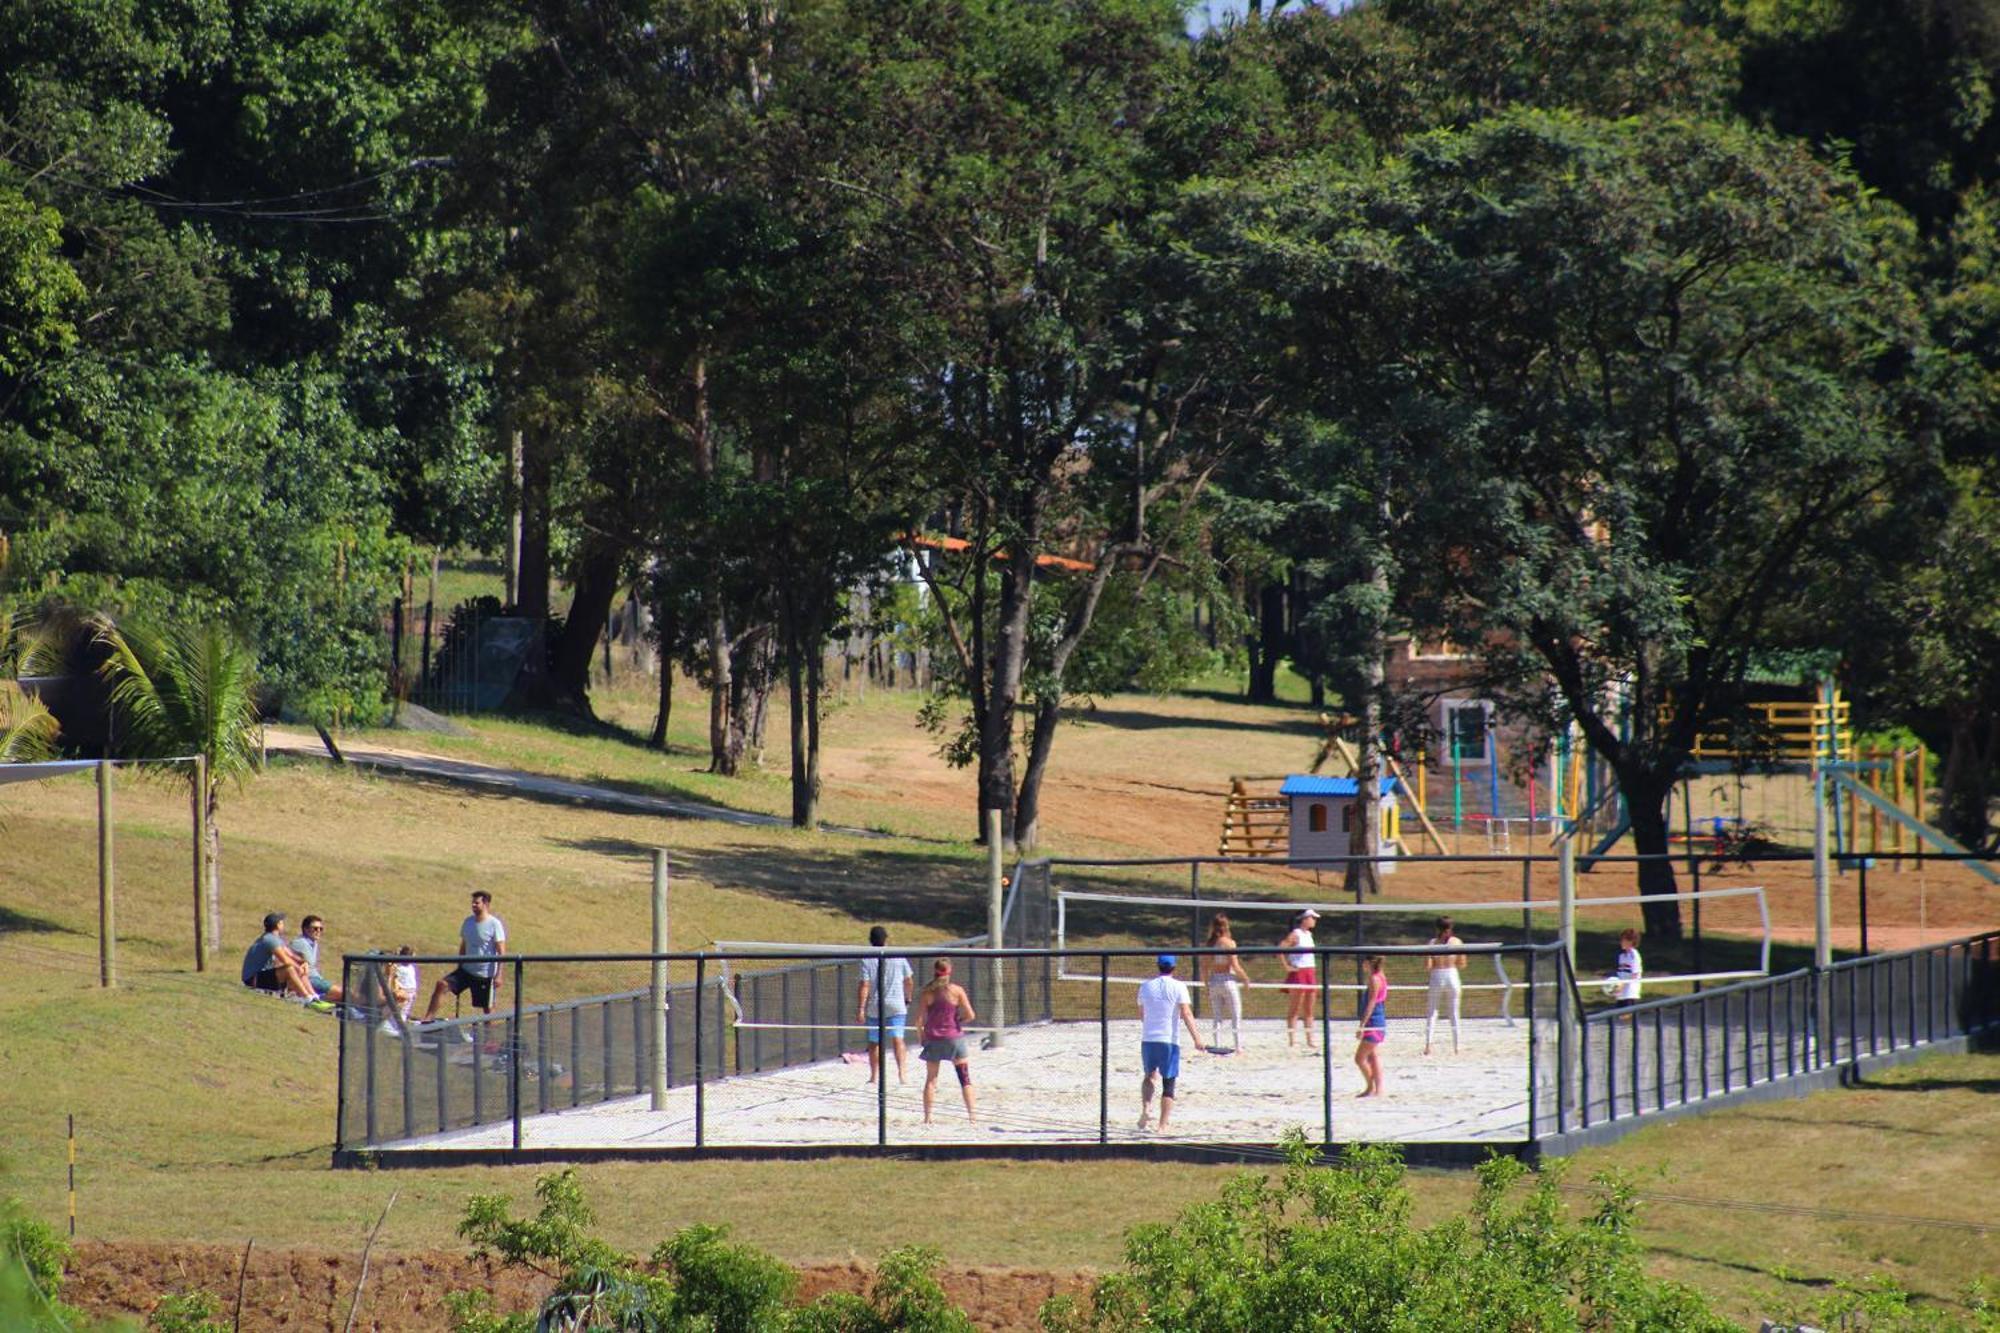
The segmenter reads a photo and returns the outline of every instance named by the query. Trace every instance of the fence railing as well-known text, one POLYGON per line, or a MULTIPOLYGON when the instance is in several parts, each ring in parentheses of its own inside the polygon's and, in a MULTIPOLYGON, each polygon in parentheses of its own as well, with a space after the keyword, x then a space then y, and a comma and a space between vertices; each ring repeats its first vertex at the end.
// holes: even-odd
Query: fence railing
POLYGON ((1579 995, 1573 999, 1578 1014, 1576 1088, 1563 1090, 1559 1130, 1612 1122, 1700 1102, 1867 1058, 1977 1034, 2000 1025, 2000 932, 1991 932, 1930 946, 1838 962, 1824 972, 1810 967, 1697 993, 1586 1011, 1579 995))
MULTIPOLYGON (((414 1026, 394 1019, 387 1005, 351 1004, 340 1034, 337 1146, 368 1146, 488 1125, 644 1094, 651 1088, 650 990, 636 989, 414 1026)), ((730 1037, 729 1008, 720 978, 702 984, 677 983, 667 988, 665 1064, 667 1088, 691 1085, 705 1051, 725 1051, 730 1037)), ((393 962, 349 958, 344 966, 343 992, 352 997, 387 994, 386 986, 371 986, 371 973, 393 962)))
MULTIPOLYGON (((337 1146, 347 1152, 506 1127, 497 1146, 521 1148, 524 1124, 643 1097, 664 1063, 663 1089, 693 1089, 691 1116, 651 1131, 653 1143, 699 1145, 755 1140, 739 1107, 712 1128, 707 1105, 723 1079, 776 1075, 772 1095, 854 1099, 855 1078, 824 1087, 826 1068, 858 1054, 879 1014, 856 1014, 862 961, 873 949, 804 955, 773 949, 666 956, 687 979, 666 988, 665 1050, 654 1050, 650 990, 629 987, 642 956, 506 958, 512 1008, 410 1030, 388 1017, 386 969, 401 963, 455 963, 462 960, 349 957, 343 978, 355 1021, 341 1023, 337 1146), (585 998, 525 1004, 523 979, 577 988, 593 964, 611 985, 585 998)), ((1545 940, 1471 946, 1526 977, 1510 1007, 1468 1003, 1467 1016, 1507 1032, 1504 1059, 1526 1061, 1504 1106, 1462 1120, 1482 1135, 1533 1140, 1660 1113, 1869 1058, 2000 1027, 2000 930, 1917 949, 1859 958, 1615 1008, 1588 1004, 1562 948, 1545 940)), ((1023 1070, 1012 1096, 1045 1075, 1082 1081, 1048 1112, 1016 1111, 1010 1131, 1040 1142, 1111 1142, 1110 1077, 1137 1047, 1131 988, 1148 973, 1148 949, 1051 948, 1056 891, 1050 862, 1016 866, 997 952, 982 937, 888 951, 911 962, 920 986, 936 958, 961 960, 954 976, 983 1016, 1002 1009, 1007 1033, 1038 1026, 1063 1029, 1044 1066, 1023 1070)), ((1352 1002, 1362 956, 1386 953, 1396 969, 1390 1014, 1400 1023, 1423 1014, 1424 975, 1417 946, 1334 944, 1322 936, 1315 1013, 1331 1035, 1334 1010, 1352 1002)), ((1335 1061, 1325 1053, 1317 1077, 1271 1094, 1303 1126, 1346 1136, 1349 1117, 1335 1118, 1335 1061)), ((873 1110, 851 1125, 793 1127, 795 1141, 835 1145, 910 1142, 879 1085, 873 1110)), ((1236 951, 1272 975, 1246 996, 1251 1022, 1277 1020, 1287 1004, 1275 949, 1247 946, 1236 951)), ((1195 1011, 1202 1024, 1217 1020, 1207 992, 1195 989, 1195 1011)), ((1194 968, 1208 950, 1170 944, 1194 968)), ((1156 925, 1179 930, 1170 911, 1156 925)))
MULTIPOLYGON (((401 963, 447 964, 463 959, 350 956, 343 966, 353 1014, 341 1024, 339 1153, 419 1148, 515 1151, 571 1148, 884 1147, 944 1143, 1033 1148, 1132 1141, 1143 1048, 1138 984, 1159 974, 1154 950, 929 948, 810 957, 774 950, 662 955, 510 956, 502 963, 513 1007, 471 1018, 408 1027, 365 1007, 381 969, 401 963), (857 1014, 861 963, 868 957, 908 959, 926 979, 934 960, 950 960, 976 1014, 959 1056, 948 1055, 918 1119, 917 1079, 891 1090, 889 1072, 870 1089, 853 1067, 878 1024, 896 1025, 880 989, 857 1014), (662 1091, 676 1090, 671 1106, 655 1110, 651 989, 630 989, 554 1003, 525 1002, 540 977, 587 984, 591 971, 626 976, 656 960, 695 977, 668 987, 662 1091), (968 1059, 978 1118, 948 1065, 968 1059), (994 969, 1002 973, 1005 1005, 992 1005, 994 969)), ((1370 953, 1394 976, 1389 1021, 1404 1032, 1423 1017, 1427 948, 1316 948, 1313 981, 1247 994, 1240 1026, 1204 1018, 1202 1045, 1256 1048, 1257 1064, 1214 1059, 1184 1067, 1173 1136, 1185 1142, 1269 1146, 1295 1128, 1330 1145, 1355 1136, 1523 1144, 1546 1113, 1562 971, 1558 945, 1460 945, 1469 952, 1505 955, 1508 970, 1526 979, 1519 1020, 1490 1015, 1471 1020, 1463 1081, 1447 1103, 1380 1104, 1380 1126, 1352 1112, 1357 985, 1370 953), (1283 1014, 1301 993, 1312 1002, 1296 1033, 1283 1014)), ((1278 948, 1235 950, 1255 975, 1282 975, 1278 948)), ((1186 978, 1195 982, 1216 950, 1181 950, 1186 978)), ((921 1057, 917 1004, 910 1005, 908 1045, 921 1057)), ((1205 1059, 1181 1031, 1189 1062, 1205 1059)))

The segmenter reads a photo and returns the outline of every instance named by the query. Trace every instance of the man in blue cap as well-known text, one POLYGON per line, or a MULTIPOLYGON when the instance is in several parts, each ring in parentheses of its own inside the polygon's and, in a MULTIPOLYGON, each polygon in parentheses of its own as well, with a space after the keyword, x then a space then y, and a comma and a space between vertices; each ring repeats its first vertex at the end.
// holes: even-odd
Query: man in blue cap
POLYGON ((1153 1128, 1151 1110, 1156 1076, 1160 1081, 1160 1111, 1157 1126, 1159 1132, 1166 1132, 1175 1095, 1179 1068, 1179 1030, 1184 1024, 1194 1050, 1204 1051, 1192 1014, 1191 999, 1187 986, 1173 975, 1178 961, 1173 954, 1161 954, 1156 959, 1158 975, 1139 986, 1138 1002, 1142 1020, 1142 1109, 1138 1128, 1143 1132, 1153 1128))

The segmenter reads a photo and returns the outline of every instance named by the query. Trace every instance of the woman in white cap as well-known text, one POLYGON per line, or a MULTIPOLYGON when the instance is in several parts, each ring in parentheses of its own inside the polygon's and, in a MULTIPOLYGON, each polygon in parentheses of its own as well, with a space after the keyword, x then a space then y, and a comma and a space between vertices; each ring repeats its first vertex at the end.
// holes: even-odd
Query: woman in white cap
POLYGON ((1315 945, 1312 929, 1319 915, 1308 907, 1298 914, 1291 929, 1279 946, 1286 951, 1282 956, 1288 970, 1284 982, 1287 995, 1286 1035, 1288 1047, 1295 1045, 1294 1023, 1303 1028, 1306 1048, 1314 1048, 1312 1021, 1313 998, 1318 986, 1315 945))

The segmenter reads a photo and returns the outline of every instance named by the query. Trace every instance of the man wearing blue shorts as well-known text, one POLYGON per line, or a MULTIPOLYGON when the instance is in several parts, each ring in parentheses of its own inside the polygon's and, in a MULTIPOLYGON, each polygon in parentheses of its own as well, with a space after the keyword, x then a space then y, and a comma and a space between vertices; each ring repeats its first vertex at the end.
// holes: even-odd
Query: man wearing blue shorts
MULTIPOLYGON (((906 1082, 905 1025, 914 972, 906 958, 886 957, 879 954, 861 959, 856 1021, 868 1028, 870 1083, 874 1082, 880 1068, 884 1028, 893 1044, 900 1083, 906 1082), (880 990, 879 1006, 871 997, 879 984, 880 990)), ((878 951, 886 945, 889 933, 879 925, 870 930, 869 944, 878 951)))
POLYGON ((1179 1030, 1184 1024, 1194 1051, 1204 1051, 1192 1014, 1191 999, 1187 986, 1173 975, 1178 962, 1174 955, 1164 953, 1156 958, 1158 975, 1139 986, 1138 1001, 1142 1022, 1142 1109, 1138 1128, 1143 1132, 1154 1128, 1151 1113, 1155 1078, 1160 1080, 1160 1111, 1156 1127, 1161 1134, 1167 1130, 1179 1072, 1179 1030))

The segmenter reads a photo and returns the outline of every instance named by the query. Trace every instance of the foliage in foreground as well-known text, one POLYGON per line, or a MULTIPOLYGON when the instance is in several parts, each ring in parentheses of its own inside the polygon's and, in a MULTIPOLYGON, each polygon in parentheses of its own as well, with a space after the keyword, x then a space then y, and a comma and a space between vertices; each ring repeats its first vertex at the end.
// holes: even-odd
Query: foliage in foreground
MULTIPOLYGON (((1690 1287, 1648 1276, 1634 1229, 1637 1195, 1621 1178, 1601 1175, 1589 1216, 1571 1217, 1561 1165, 1535 1173, 1514 1159, 1493 1158, 1479 1168, 1479 1189, 1468 1214, 1416 1229, 1405 1168, 1393 1146, 1350 1147, 1338 1167, 1315 1166, 1316 1148, 1294 1135, 1281 1171, 1238 1173, 1214 1202, 1191 1206, 1175 1220, 1132 1230, 1124 1269, 1099 1280, 1087 1299, 1052 1299, 1040 1314, 1047 1333, 1146 1333, 1189 1330, 1233 1331, 1478 1329, 1719 1331, 1735 1327, 1690 1287)), ((459 1228, 477 1254, 551 1277, 555 1289, 534 1312, 498 1312, 485 1291, 451 1296, 455 1333, 581 1333, 586 1330, 644 1333, 969 1333, 974 1324, 948 1298, 934 1276, 943 1256, 929 1248, 898 1249, 884 1257, 866 1297, 841 1292, 795 1306, 796 1272, 714 1226, 685 1227, 641 1262, 589 1235, 592 1215, 573 1169, 537 1180, 538 1212, 516 1219, 506 1195, 474 1196, 459 1228)), ((1996 1333, 2000 1316, 1979 1283, 1967 1292, 1963 1314, 1915 1304, 1900 1288, 1874 1282, 1838 1285, 1800 1320, 1877 1333, 1996 1333)))
MULTIPOLYGON (((50 1226, 27 1212, 16 1199, 0 1200, 0 1328, 12 1333, 88 1333, 126 1328, 128 1324, 94 1321, 61 1299, 61 1287, 70 1254, 70 1243, 50 1226)), ((171 1294, 160 1302, 145 1323, 148 1333, 221 1333, 228 1326, 216 1319, 220 1304, 204 1291, 171 1294)))
POLYGON ((789 1266, 751 1247, 731 1242, 725 1228, 701 1225, 684 1228, 655 1249, 648 1264, 621 1253, 588 1233, 593 1217, 573 1169, 538 1179, 539 1210, 531 1218, 515 1218, 505 1195, 474 1196, 459 1229, 478 1254, 553 1278, 556 1286, 535 1314, 496 1312, 486 1292, 453 1294, 454 1333, 526 1333, 530 1330, 631 1330, 635 1333, 706 1333, 728 1330, 791 1333, 972 1333, 972 1322, 949 1301, 933 1275, 943 1258, 936 1250, 916 1247, 891 1251, 882 1261, 866 1298, 837 1292, 805 1306, 792 1305, 798 1277, 789 1266))
POLYGON ((1336 1326, 1373 1329, 1474 1328, 1721 1330, 1733 1327, 1691 1289, 1647 1276, 1632 1228, 1635 1209, 1631 1191, 1615 1180, 1603 1178, 1596 1212, 1573 1221, 1561 1194, 1562 1168, 1534 1173, 1513 1158, 1493 1158, 1479 1168, 1479 1189, 1469 1215, 1414 1229, 1404 1167, 1393 1149, 1375 1144, 1349 1148, 1339 1169, 1313 1166, 1313 1148, 1296 1136, 1286 1144, 1288 1165, 1275 1175, 1239 1174, 1215 1202, 1193 1206, 1174 1222, 1137 1227, 1129 1238, 1126 1269, 1099 1281, 1088 1308, 1060 1299, 1043 1314, 1051 1333, 1116 1333, 1195 1328, 1264 1330, 1270 1333, 1336 1326))

